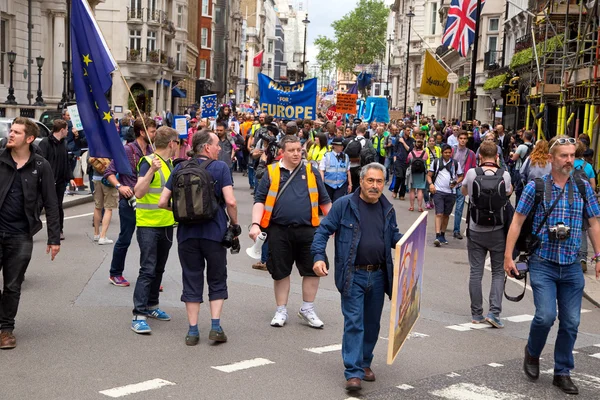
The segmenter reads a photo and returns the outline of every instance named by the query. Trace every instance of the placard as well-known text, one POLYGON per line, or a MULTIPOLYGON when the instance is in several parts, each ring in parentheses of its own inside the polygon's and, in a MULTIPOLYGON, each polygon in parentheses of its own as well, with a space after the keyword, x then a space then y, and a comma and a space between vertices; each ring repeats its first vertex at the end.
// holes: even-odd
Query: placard
POLYGON ((357 94, 338 93, 336 96, 337 97, 336 104, 336 111, 341 114, 352 114, 352 115, 356 114, 357 106, 356 104, 358 96, 357 94))
POLYGON ((181 139, 187 139, 188 135, 188 124, 187 120, 185 116, 174 116, 174 129, 178 132, 180 140, 181 139))
POLYGON ((67 107, 68 110, 70 115, 73 126, 75 127, 77 131, 81 131, 84 129, 81 120, 77 105, 72 105, 67 107))

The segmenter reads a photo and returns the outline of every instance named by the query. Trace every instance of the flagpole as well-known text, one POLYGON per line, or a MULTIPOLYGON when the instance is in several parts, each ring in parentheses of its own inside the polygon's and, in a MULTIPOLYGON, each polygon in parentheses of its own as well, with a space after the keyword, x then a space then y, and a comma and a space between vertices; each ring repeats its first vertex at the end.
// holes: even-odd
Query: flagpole
POLYGON ((467 117, 467 121, 473 121, 475 114, 474 110, 475 94, 475 87, 476 71, 478 52, 479 35, 481 12, 481 0, 477 0, 476 17, 475 29, 474 36, 473 48, 471 56, 472 57, 471 64, 471 77, 470 90, 469 107, 467 117))
POLYGON ((444 61, 426 41, 421 37, 417 31, 413 28, 413 33, 417 35, 423 44, 430 50, 431 50, 435 58, 444 66, 447 71, 447 72, 452 73, 453 71, 444 61))

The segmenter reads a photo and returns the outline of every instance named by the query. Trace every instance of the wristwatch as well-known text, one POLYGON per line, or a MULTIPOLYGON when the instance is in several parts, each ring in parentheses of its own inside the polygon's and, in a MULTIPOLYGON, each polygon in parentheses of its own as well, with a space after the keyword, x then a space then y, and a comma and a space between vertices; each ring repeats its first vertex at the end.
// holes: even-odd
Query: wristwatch
POLYGON ((118 190, 122 185, 123 184, 117 183, 119 184, 115 185, 115 188, 118 190))

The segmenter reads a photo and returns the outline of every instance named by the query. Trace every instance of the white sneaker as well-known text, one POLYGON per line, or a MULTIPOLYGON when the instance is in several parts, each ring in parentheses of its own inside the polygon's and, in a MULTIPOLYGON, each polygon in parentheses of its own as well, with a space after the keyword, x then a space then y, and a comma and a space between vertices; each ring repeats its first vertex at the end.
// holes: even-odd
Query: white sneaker
POLYGON ((98 242, 100 238, 100 236, 98 235, 94 235, 93 237, 93 241, 96 242, 98 242))
POLYGON ((283 327, 286 322, 288 316, 287 311, 276 311, 275 315, 272 320, 271 322, 271 326, 276 327, 283 327))
POLYGON ((323 328, 324 324, 318 317, 315 312, 314 309, 304 310, 300 309, 298 313, 298 317, 299 317, 306 322, 307 322, 310 327, 316 328, 318 329, 323 328))
POLYGON ((112 244, 113 242, 113 240, 106 238, 99 238, 98 240, 98 244, 101 245, 105 245, 112 244))

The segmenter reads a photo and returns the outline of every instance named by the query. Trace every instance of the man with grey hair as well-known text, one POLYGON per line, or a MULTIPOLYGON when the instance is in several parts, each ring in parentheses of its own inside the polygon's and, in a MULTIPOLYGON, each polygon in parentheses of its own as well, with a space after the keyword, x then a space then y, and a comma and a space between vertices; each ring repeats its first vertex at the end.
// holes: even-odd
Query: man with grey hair
POLYGON ((357 391, 361 389, 361 380, 374 381, 376 377, 370 367, 373 359, 373 351, 379 337, 380 323, 385 294, 391 297, 393 277, 393 264, 391 251, 402 236, 397 228, 395 211, 391 203, 382 195, 385 183, 385 169, 380 163, 372 163, 363 167, 360 174, 360 189, 349 195, 343 197, 334 203, 330 212, 322 221, 315 234, 311 251, 314 263, 313 270, 317 276, 323 277, 328 275, 326 260, 326 250, 328 239, 335 234, 335 251, 336 257, 335 284, 341 295, 341 305, 344 318, 344 328, 342 348, 342 356, 345 368, 346 390, 357 391))

